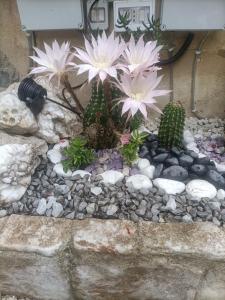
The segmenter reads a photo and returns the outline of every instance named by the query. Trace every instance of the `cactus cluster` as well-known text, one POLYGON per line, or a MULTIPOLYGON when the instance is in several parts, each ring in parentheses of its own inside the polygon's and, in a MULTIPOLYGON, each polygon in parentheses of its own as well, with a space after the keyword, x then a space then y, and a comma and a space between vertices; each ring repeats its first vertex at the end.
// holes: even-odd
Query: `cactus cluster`
POLYGON ((179 149, 182 145, 183 132, 184 128, 185 120, 185 110, 181 103, 179 102, 169 102, 165 107, 162 114, 160 124, 158 136, 160 144, 160 146, 164 147, 169 149, 173 147, 178 147, 179 149))
POLYGON ((90 146, 96 149, 101 149, 114 147, 116 144, 116 138, 113 132, 112 127, 109 123, 109 116, 107 104, 107 99, 105 98, 104 89, 102 83, 93 82, 92 87, 92 92, 91 99, 88 105, 85 110, 83 123, 84 125, 84 131, 88 139, 90 146))

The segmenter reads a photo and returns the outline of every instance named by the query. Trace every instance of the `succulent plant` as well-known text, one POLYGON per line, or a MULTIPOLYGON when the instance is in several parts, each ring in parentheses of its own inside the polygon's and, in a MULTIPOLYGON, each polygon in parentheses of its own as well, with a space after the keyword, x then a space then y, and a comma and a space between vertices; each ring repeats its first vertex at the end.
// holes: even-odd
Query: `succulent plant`
POLYGON ((160 124, 158 136, 159 140, 161 146, 169 149, 173 147, 173 146, 177 147, 181 147, 182 145, 183 132, 184 128, 185 120, 185 110, 181 103, 179 102, 169 102, 165 107, 162 114, 160 124))
POLYGON ((92 94, 91 99, 84 113, 84 130, 88 140, 89 145, 96 149, 113 148, 116 144, 116 138, 112 128, 111 124, 109 124, 109 117, 106 98, 105 97, 103 85, 101 82, 94 82, 92 85, 92 94))

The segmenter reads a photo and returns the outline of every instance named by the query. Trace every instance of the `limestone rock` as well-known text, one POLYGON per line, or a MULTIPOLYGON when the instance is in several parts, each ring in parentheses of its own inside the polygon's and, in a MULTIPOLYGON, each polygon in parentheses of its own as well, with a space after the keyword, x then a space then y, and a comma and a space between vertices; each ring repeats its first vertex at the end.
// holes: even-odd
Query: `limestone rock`
MULTIPOLYGON (((82 124, 77 115, 70 111, 62 107, 47 100, 42 111, 38 116, 36 121, 31 111, 26 106, 17 96, 17 92, 19 83, 14 83, 5 91, 0 94, 0 107, 4 107, 5 111, 0 108, 0 128, 8 129, 8 132, 21 134, 26 133, 35 133, 35 135, 43 139, 49 143, 57 143, 61 139, 69 137, 74 137, 78 135, 82 132, 82 124), (1 127, 2 117, 1 116, 5 116, 3 125, 1 127), (2 105, 1 102, 5 102, 2 105), (13 120, 15 119, 17 123, 13 120)), ((44 79, 38 84, 40 84, 47 89, 48 97, 60 103, 65 104, 60 98, 56 96, 56 92, 44 79)))
POLYGON ((154 185, 159 188, 164 190, 167 194, 173 194, 173 195, 182 193, 185 189, 185 184, 181 182, 178 181, 161 178, 156 178, 153 182, 154 185))
POLYGON ((39 156, 45 154, 47 150, 47 146, 46 142, 35 137, 31 137, 11 136, 5 133, 0 132, 0 206, 9 203, 20 200, 29 185, 31 181, 31 176, 36 168, 39 164, 40 160, 39 156))
POLYGON ((16 94, 4 92, 0 93, 0 129, 5 129, 8 133, 17 134, 30 134, 36 132, 38 128, 38 125, 34 116, 30 110, 25 104, 24 102, 20 101, 16 94))
POLYGON ((190 181, 186 186, 186 191, 189 196, 197 200, 199 200, 202 198, 207 198, 212 199, 216 197, 217 193, 217 191, 215 187, 210 183, 204 180, 195 179, 195 180, 190 181))
MULTIPOLYGON (((36 134, 39 137, 45 139, 49 143, 57 143, 61 139, 70 137, 74 137, 78 135, 82 132, 83 128, 82 124, 78 116, 74 113, 58 105, 48 101, 46 102, 43 109, 39 115, 37 119, 39 128, 36 134)), ((65 102, 55 95, 56 93, 46 80, 42 80, 41 82, 37 82, 47 89, 48 97, 60 103, 65 104, 65 102)))
POLYGON ((147 176, 139 174, 135 174, 137 175, 133 175, 127 178, 126 183, 127 187, 129 188, 129 187, 135 190, 145 189, 148 190, 152 188, 152 183, 150 179, 147 176))

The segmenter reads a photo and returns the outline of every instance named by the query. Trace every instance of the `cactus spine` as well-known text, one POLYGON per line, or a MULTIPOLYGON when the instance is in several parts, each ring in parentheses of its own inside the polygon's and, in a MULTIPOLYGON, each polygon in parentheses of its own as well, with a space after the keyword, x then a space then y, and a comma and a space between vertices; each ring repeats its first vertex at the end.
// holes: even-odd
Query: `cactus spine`
POLYGON ((165 107, 162 114, 160 123, 158 136, 159 140, 161 146, 166 148, 179 147, 179 149, 182 145, 183 132, 184 128, 185 120, 185 110, 181 103, 179 102, 169 102, 165 107))

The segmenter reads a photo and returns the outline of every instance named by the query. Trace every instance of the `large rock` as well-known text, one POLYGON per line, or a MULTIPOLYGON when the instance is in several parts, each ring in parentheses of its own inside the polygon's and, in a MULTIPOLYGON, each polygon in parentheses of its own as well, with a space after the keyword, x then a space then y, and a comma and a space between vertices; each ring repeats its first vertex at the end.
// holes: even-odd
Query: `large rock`
POLYGON ((31 181, 31 177, 36 167, 39 165, 40 161, 39 155, 44 155, 47 151, 47 146, 46 142, 35 137, 31 137, 11 136, 5 133, 0 132, 0 206, 9 203, 20 200, 29 185, 31 181))
POLYGON ((212 199, 216 197, 217 193, 217 191, 215 187, 210 183, 204 180, 201 180, 197 179, 189 182, 186 186, 186 191, 189 196, 196 200, 200 200, 202 198, 207 198, 212 199))
MULTIPOLYGON (((37 119, 39 128, 36 134, 39 137, 46 140, 49 143, 57 143, 61 139, 70 137, 74 137, 78 135, 83 131, 83 127, 81 122, 76 114, 58 105, 48 101, 46 102, 43 109, 39 115, 37 119)), ((45 80, 40 81, 42 82, 37 82, 47 89, 48 97, 56 101, 65 105, 65 102, 55 95, 56 93, 48 83, 49 82, 45 80)))
POLYGON ((36 120, 30 109, 28 109, 24 102, 20 101, 16 95, 12 93, 2 92, 0 95, 0 129, 5 129, 8 133, 19 134, 29 134, 33 133, 38 130, 38 125, 36 120))
MULTIPOLYGON (((47 100, 42 111, 38 116, 36 121, 33 115, 23 102, 21 102, 17 96, 17 92, 19 83, 14 83, 5 91, 0 94, 0 107, 3 106, 4 110, 0 108, 0 128, 7 129, 8 132, 17 134, 32 133, 48 142, 49 143, 57 143, 61 139, 69 137, 74 137, 78 135, 82 132, 82 124, 76 114, 62 107, 47 100), (3 124, 4 111, 6 111, 7 119, 5 116, 3 124), (17 126, 14 120, 14 118, 18 124, 17 126), (2 121, 3 125, 1 125, 2 121)), ((42 80, 39 84, 40 84, 47 89, 48 97, 60 103, 65 104, 64 101, 55 95, 56 94, 46 81, 42 80)))
POLYGON ((139 174, 135 174, 137 175, 133 175, 127 178, 126 182, 126 186, 129 188, 136 190, 144 189, 149 190, 152 188, 152 183, 150 179, 147 176, 139 174))
POLYGON ((153 183, 154 185, 159 188, 164 190, 167 194, 173 194, 173 195, 182 193, 185 189, 185 184, 181 182, 178 181, 161 178, 158 178, 153 181, 153 183))

